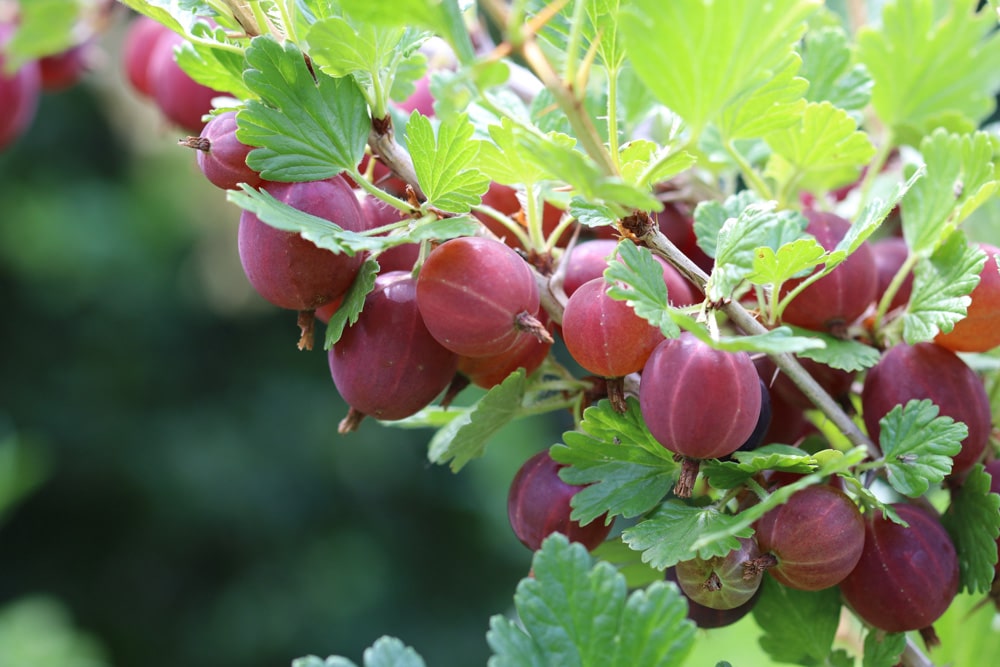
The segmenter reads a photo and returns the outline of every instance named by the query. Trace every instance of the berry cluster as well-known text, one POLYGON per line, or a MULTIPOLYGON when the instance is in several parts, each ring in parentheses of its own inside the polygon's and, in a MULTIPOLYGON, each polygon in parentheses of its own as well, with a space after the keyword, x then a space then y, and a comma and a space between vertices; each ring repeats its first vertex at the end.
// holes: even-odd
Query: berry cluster
MULTIPOLYGON (((466 60, 489 65, 520 44, 535 73, 505 69, 512 99, 491 95, 493 70, 434 65, 391 98, 393 68, 430 43, 393 34, 399 45, 379 51, 378 29, 334 12, 299 41, 257 17, 220 14, 187 30, 197 44, 143 16, 132 25, 124 54, 129 81, 181 129, 205 177, 242 207, 237 247, 247 279, 265 300, 297 313, 300 349, 313 349, 315 318, 328 323, 327 360, 336 389, 350 408, 338 430, 352 432, 364 417, 426 426, 471 384, 487 391, 483 399, 438 433, 471 440, 499 429, 475 407, 495 398, 514 416, 569 409, 576 426, 560 445, 532 456, 514 476, 508 496, 509 520, 519 541, 536 551, 553 531, 594 550, 608 539, 618 516, 638 520, 619 537, 683 592, 692 621, 707 628, 735 622, 762 600, 762 582, 810 595, 829 591, 866 626, 891 634, 917 630, 933 645, 933 625, 961 589, 982 591, 982 572, 994 568, 1000 521, 996 481, 987 493, 984 472, 996 472, 991 394, 983 378, 1000 343, 1000 248, 970 240, 958 227, 997 187, 991 137, 904 123, 905 107, 881 121, 898 123, 879 152, 858 125, 867 96, 849 110, 828 99, 784 101, 804 49, 795 30, 769 74, 743 72, 749 94, 723 81, 694 101, 675 91, 643 57, 683 69, 682 60, 641 37, 649 20, 668 30, 681 18, 703 17, 713 2, 607 9, 633 39, 603 44, 601 23, 574 80, 563 82, 532 34, 492 48, 486 30, 463 42, 466 60), (221 45, 244 56, 240 95, 215 91, 192 80, 177 62, 221 45), (626 95, 616 91, 625 57, 658 102, 634 102, 633 142, 621 142, 626 95), (582 82, 596 61, 610 82, 604 96, 592 100, 582 82), (909 172, 899 163, 903 139, 918 143, 923 164, 909 172), (346 58, 333 42, 352 39, 376 64, 346 58), (896 193, 884 201, 871 193, 877 180, 896 181, 896 193), (811 163, 810 142, 817 142, 835 166, 811 163), (827 125, 845 128, 843 145, 825 142, 827 125), (971 507, 984 522, 983 533, 960 515, 971 507), (512 376, 529 388, 512 400, 512 376), (328 105, 346 114, 330 123, 328 105)), ((535 15, 538 29, 559 12, 535 15)), ((581 47, 571 30, 566 49, 581 47)), ((933 119, 959 114, 949 106, 933 119)))

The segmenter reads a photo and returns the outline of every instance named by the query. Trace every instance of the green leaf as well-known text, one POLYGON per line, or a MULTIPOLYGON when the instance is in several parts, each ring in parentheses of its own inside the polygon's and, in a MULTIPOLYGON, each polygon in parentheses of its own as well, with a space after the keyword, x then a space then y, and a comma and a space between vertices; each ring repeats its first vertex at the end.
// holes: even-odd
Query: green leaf
POLYGON ((480 168, 493 180, 506 185, 525 184, 535 184, 552 176, 548 169, 536 163, 523 150, 522 136, 523 128, 517 126, 511 118, 504 116, 499 124, 489 125, 489 134, 494 143, 484 142, 480 150, 480 168))
POLYGON ((865 636, 862 667, 893 667, 899 663, 899 659, 906 645, 906 634, 902 632, 892 633, 879 637, 881 633, 871 629, 865 636))
POLYGON ((922 255, 930 253, 974 210, 996 191, 998 184, 995 178, 992 143, 987 133, 979 132, 972 135, 955 135, 940 129, 921 141, 920 150, 926 169, 926 176, 909 189, 901 205, 903 233, 912 252, 922 255))
POLYGON ((971 300, 968 296, 979 282, 979 276, 986 259, 986 254, 977 247, 969 246, 962 231, 956 230, 930 257, 919 259, 914 268, 914 281, 908 306, 903 319, 903 337, 907 343, 914 344, 931 340, 939 332, 947 332, 953 329, 956 322, 964 318, 971 300))
POLYGON ((717 460, 705 461, 701 464, 700 471, 712 487, 719 489, 730 489, 746 483, 754 475, 765 470, 776 470, 804 474, 810 473, 819 467, 812 455, 803 454, 801 449, 787 445, 777 444, 769 444, 749 452, 733 452, 734 461, 721 461, 717 460))
POLYGON ((778 66, 769 79, 758 87, 747 90, 730 101, 718 121, 721 138, 725 142, 741 139, 751 139, 792 126, 800 119, 806 106, 804 95, 809 83, 796 75, 801 63, 799 55, 789 54, 784 63, 778 66))
POLYGON ((766 576, 761 581, 762 592, 752 611, 753 617, 764 633, 759 639, 760 645, 777 662, 801 664, 824 664, 831 651, 840 617, 841 601, 837 586, 814 592, 801 591, 783 586, 772 577, 766 576))
POLYGON ((628 239, 618 244, 617 251, 620 261, 610 261, 604 273, 605 281, 610 284, 607 293, 611 298, 625 302, 641 317, 647 320, 651 325, 659 328, 666 338, 676 338, 681 332, 670 316, 669 296, 663 277, 663 268, 653 257, 648 248, 638 246, 628 239))
POLYGON ((707 200, 698 204, 694 212, 694 229, 697 239, 698 246, 710 257, 716 257, 717 249, 717 238, 725 223, 731 218, 736 218, 745 210, 753 204, 759 204, 763 203, 759 196, 752 190, 746 189, 728 197, 722 202, 707 200))
POLYGON ((665 181, 693 166, 697 161, 696 157, 690 153, 669 145, 661 148, 651 141, 639 139, 630 142, 623 146, 619 154, 622 176, 626 182, 639 187, 646 188, 665 181))
POLYGON ((880 119, 892 129, 911 125, 921 134, 929 133, 944 114, 959 114, 974 128, 994 110, 994 95, 1000 82, 1000 43, 995 32, 996 19, 985 12, 975 14, 971 3, 947 3, 948 12, 935 21, 935 2, 931 0, 898 0, 884 4, 881 28, 867 26, 860 29, 858 35, 858 57, 870 72, 874 81, 871 103, 880 119))
POLYGON ((608 665, 652 665, 661 666, 682 665, 694 641, 695 626, 686 618, 687 607, 681 595, 674 586, 660 580, 629 595, 623 615, 615 653, 608 665))
POLYGON ((731 298, 736 289, 754 273, 754 260, 758 255, 757 248, 768 247, 776 250, 785 244, 804 238, 807 221, 801 213, 789 210, 775 211, 774 201, 755 204, 751 204, 741 211, 738 217, 727 219, 718 233, 715 264, 706 286, 706 296, 711 300, 716 301, 731 298))
POLYGON ((459 4, 454 0, 440 0, 433 2, 422 0, 395 0, 391 2, 372 2, 368 0, 338 0, 339 4, 354 22, 361 25, 370 24, 386 27, 407 26, 417 26, 441 36, 447 40, 463 63, 468 63, 475 57, 467 29, 462 20, 459 4))
MULTIPOLYGON (((364 651, 363 667, 425 667, 425 663, 415 650, 394 637, 382 636, 373 645, 364 651)), ((338 656, 330 656, 325 661, 316 656, 308 656, 292 661, 292 667, 356 667, 355 663, 345 658, 338 656)))
MULTIPOLYGON (((719 119, 727 108, 735 109, 757 90, 767 87, 786 66, 805 27, 804 20, 820 4, 812 0, 781 0, 764 4, 732 0, 677 0, 670 2, 655 0, 638 0, 623 7, 619 24, 626 50, 638 75, 658 100, 680 116, 689 124, 695 137, 699 137, 706 125, 719 119)), ((780 104, 776 105, 778 113, 785 113, 780 104)))
POLYGON ((457 472, 470 461, 483 455, 489 440, 519 414, 526 386, 524 369, 519 369, 512 373, 500 384, 490 389, 469 412, 464 413, 447 424, 436 433, 429 444, 428 458, 432 463, 443 464, 449 462, 453 472, 457 472))
POLYGON ((242 78, 245 66, 243 46, 240 41, 229 38, 224 28, 217 26, 213 28, 201 22, 192 26, 191 35, 197 37, 196 41, 186 41, 177 52, 177 63, 194 81, 218 91, 224 91, 240 99, 253 98, 253 94, 246 86, 242 78), (233 51, 234 46, 239 48, 233 51))
POLYGON ((676 480, 678 467, 671 453, 654 440, 646 427, 636 400, 630 396, 627 400, 628 411, 621 415, 605 400, 585 410, 578 431, 570 431, 563 434, 564 445, 557 444, 549 450, 553 459, 568 466, 560 470, 560 477, 569 484, 587 485, 573 497, 571 519, 586 524, 607 512, 609 518, 618 515, 633 517, 645 513, 657 505, 670 490, 676 480))
POLYGON ((756 248, 753 256, 752 271, 747 277, 748 281, 758 285, 779 285, 794 277, 802 277, 823 261, 826 251, 814 238, 803 238, 784 244, 776 250, 766 246, 756 248))
POLYGON ((300 233, 304 238, 318 246, 336 253, 344 253, 352 256, 359 252, 383 249, 386 244, 385 238, 367 236, 344 229, 330 221, 296 209, 275 198, 265 190, 256 190, 243 184, 243 191, 230 190, 227 194, 228 200, 253 213, 266 224, 281 230, 300 233))
MULTIPOLYGON (((706 526, 702 535, 698 536, 691 547, 696 550, 736 536, 740 536, 768 511, 786 502, 796 491, 819 482, 829 476, 847 471, 867 457, 866 448, 858 446, 846 452, 830 449, 817 452, 812 457, 820 464, 819 468, 797 480, 775 490, 764 499, 733 517, 720 527, 706 526)), ((854 475, 849 475, 846 479, 851 479, 854 475)))
POLYGON ((575 194, 592 203, 606 202, 624 207, 624 211, 635 209, 658 210, 663 207, 647 189, 628 184, 619 177, 606 176, 594 162, 576 147, 576 140, 569 135, 558 132, 542 133, 539 129, 512 122, 490 125, 489 133, 497 143, 496 148, 484 148, 484 168, 490 177, 514 183, 536 182, 546 180, 568 184, 576 190, 575 194))
POLYGON ((715 349, 733 352, 765 353, 769 354, 786 352, 795 353, 823 345, 823 341, 813 336, 806 337, 793 335, 792 330, 786 326, 780 326, 763 334, 745 335, 726 335, 714 337, 705 326, 692 317, 679 310, 672 310, 669 315, 681 328, 690 332, 702 342, 715 349))
POLYGON ((889 483, 898 492, 909 497, 918 497, 924 494, 931 484, 939 484, 951 471, 953 462, 952 457, 960 452, 962 440, 969 434, 966 425, 946 416, 939 416, 939 408, 928 399, 919 400, 913 399, 904 406, 896 406, 879 421, 880 429, 879 446, 883 453, 889 483))
POLYGON ((406 128, 407 145, 412 157, 418 180, 427 198, 428 204, 444 211, 463 213, 470 211, 472 206, 479 204, 490 183, 490 179, 473 166, 479 152, 481 141, 472 139, 474 128, 464 113, 439 123, 436 134, 428 118, 415 111, 411 115, 406 128))
POLYGON ((843 339, 827 334, 794 327, 790 327, 795 334, 802 335, 809 335, 821 340, 825 343, 825 347, 818 347, 800 352, 799 356, 808 358, 831 367, 850 372, 860 371, 874 366, 880 360, 880 352, 875 348, 855 340, 849 339, 843 339))
POLYGON ((764 173, 776 181, 783 192, 795 192, 799 190, 826 191, 855 181, 864 165, 870 162, 875 153, 875 148, 864 132, 858 130, 857 122, 844 110, 834 106, 829 102, 810 102, 795 125, 764 135, 773 152, 764 173))
POLYGON ((982 464, 976 464, 967 475, 949 507, 942 517, 942 522, 954 542, 959 560, 961 589, 967 592, 984 594, 990 592, 997 561, 997 539, 1000 535, 1000 495, 991 492, 991 477, 982 464))
POLYGON ((712 505, 701 507, 689 505, 679 500, 668 500, 646 519, 623 531, 622 538, 632 549, 642 552, 642 560, 651 566, 661 570, 683 561, 697 557, 706 558, 722 556, 739 547, 738 537, 751 537, 753 530, 748 526, 733 530, 739 519, 735 516, 724 513, 712 505), (716 539, 696 545, 705 533, 712 531, 720 536, 716 539))
POLYGON ((244 74, 245 84, 261 99, 248 101, 246 107, 239 111, 237 136, 243 143, 259 147, 249 154, 246 164, 261 172, 263 179, 281 181, 304 181, 328 178, 346 170, 355 169, 362 158, 370 129, 366 102, 351 79, 334 79, 323 73, 310 71, 301 52, 291 41, 281 45, 269 37, 256 37, 246 52, 248 68, 244 74))
POLYGON ((686 619, 686 604, 676 587, 661 580, 628 596, 624 577, 605 561, 596 564, 581 544, 568 542, 564 535, 556 533, 546 539, 533 559, 532 576, 521 580, 513 599, 521 624, 497 615, 491 619, 487 640, 494 653, 488 663, 490 667, 545 667, 551 665, 574 667, 605 665, 648 665, 660 667, 677 667, 682 663, 694 641, 695 625, 686 619))
POLYGON ((363 308, 367 294, 372 291, 380 267, 377 261, 369 258, 365 260, 350 287, 343 297, 341 304, 330 318, 327 325, 324 349, 328 350, 339 341, 346 326, 353 325, 357 320, 363 308))
POLYGON ((873 80, 864 65, 853 63, 852 53, 847 34, 840 26, 829 26, 809 31, 804 38, 803 65, 798 74, 810 82, 806 97, 809 101, 818 102, 828 101, 840 109, 861 111, 871 99, 873 80))

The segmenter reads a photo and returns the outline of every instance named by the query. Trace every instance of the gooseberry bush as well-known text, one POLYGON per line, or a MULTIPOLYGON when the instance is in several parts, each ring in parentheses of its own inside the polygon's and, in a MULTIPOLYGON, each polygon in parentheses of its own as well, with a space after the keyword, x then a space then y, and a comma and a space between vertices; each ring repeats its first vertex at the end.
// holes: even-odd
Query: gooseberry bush
MULTIPOLYGON (((516 617, 494 616, 486 633, 494 665, 681 665, 697 642, 750 613, 760 628, 759 646, 777 663, 812 665, 928 665, 939 641, 933 626, 961 592, 994 603, 1000 515, 993 416, 1000 414, 997 159, 1000 135, 991 123, 1000 86, 997 9, 992 3, 889 0, 885 3, 715 0, 479 0, 123 0, 136 14, 122 65, 134 87, 190 136, 180 141, 242 215, 238 250, 252 286, 276 305, 296 312, 300 348, 310 349, 318 317, 335 387, 352 407, 339 426, 344 439, 366 418, 387 427, 433 427, 427 457, 457 473, 476 458, 489 465, 488 444, 513 420, 568 410, 575 426, 557 443, 543 443, 513 480, 507 502, 514 533, 536 556, 514 595, 516 617)), ((423 665, 401 640, 383 637, 364 656, 364 665, 423 665)), ((0 105, 0 138, 12 137, 24 123, 22 112, 0 105)), ((354 664, 311 656, 295 661, 297 667, 354 664)), ((10 52, 9 62, 27 62, 28 40, 10 52)), ((3 87, 29 90, 7 67, 3 87)), ((40 30, 27 13, 14 30, 40 30)))

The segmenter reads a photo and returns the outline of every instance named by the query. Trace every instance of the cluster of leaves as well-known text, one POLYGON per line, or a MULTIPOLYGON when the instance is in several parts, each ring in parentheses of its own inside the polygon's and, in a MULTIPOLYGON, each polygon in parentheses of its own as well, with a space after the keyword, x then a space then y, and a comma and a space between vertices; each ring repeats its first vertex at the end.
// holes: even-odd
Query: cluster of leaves
MULTIPOLYGON (((541 203, 555 202, 583 227, 616 226, 629 215, 663 209, 657 187, 669 180, 701 194, 694 216, 699 246, 715 263, 707 275, 699 274, 655 229, 619 245, 621 261, 607 270, 608 291, 672 338, 687 330, 718 349, 776 355, 796 354, 843 370, 862 371, 878 362, 880 346, 928 341, 963 318, 986 256, 970 244, 961 224, 996 195, 999 141, 983 127, 1000 84, 1000 47, 994 16, 971 3, 900 0, 886 4, 879 23, 851 27, 818 0, 777 0, 764 4, 730 0, 608 0, 481 2, 479 8, 503 40, 498 49, 477 54, 467 27, 475 11, 454 0, 262 0, 124 0, 126 4, 188 37, 177 58, 195 80, 232 95, 241 140, 256 147, 247 162, 267 180, 300 181, 346 174, 368 193, 407 213, 406 221, 360 234, 297 211, 252 188, 229 194, 231 202, 334 253, 368 253, 366 264, 327 330, 327 348, 356 319, 374 282, 380 252, 404 243, 429 243, 477 233, 476 210, 491 181, 517 187, 524 195, 527 236, 536 251, 553 251, 553 239, 541 235, 541 203), (897 206, 910 257, 878 305, 870 338, 846 340, 777 324, 785 307, 803 288, 836 268, 879 229, 897 206), (861 182, 837 209, 853 221, 851 232, 831 251, 807 234, 799 200, 805 196, 832 205, 828 193, 861 182), (421 45, 443 37, 458 59, 456 68, 431 73, 436 116, 402 115, 394 107, 428 71, 421 45), (671 307, 655 253, 702 279, 706 300, 698 313, 671 307), (404 200, 374 186, 359 165, 374 149, 409 183, 415 196, 404 200), (765 326, 730 328, 720 310, 736 320, 748 293, 756 296, 765 326), (886 312, 899 283, 912 270, 915 276, 911 299, 903 312, 886 312), (796 290, 779 299, 786 282, 809 275, 796 290), (526 77, 534 94, 515 95, 517 79, 526 77)), ((926 401, 901 406, 884 417, 877 448, 848 431, 809 451, 776 444, 702 466, 708 493, 697 503, 670 496, 679 466, 648 432, 634 400, 623 415, 602 403, 588 409, 552 452, 568 482, 589 485, 574 498, 574 519, 585 522, 605 514, 632 521, 620 539, 648 575, 690 557, 722 555, 751 533, 753 522, 801 488, 840 474, 850 494, 868 510, 889 508, 867 483, 867 472, 883 471, 887 493, 914 499, 939 489, 966 432, 926 401), (754 479, 766 469, 802 473, 802 479, 767 495, 754 479), (741 490, 756 493, 761 501, 736 513, 732 501, 741 490)), ((488 636, 497 664, 678 664, 694 639, 675 588, 659 582, 626 594, 634 581, 555 537, 536 555, 534 578, 523 581, 515 598, 521 626, 498 616, 488 636)), ((488 441, 511 420, 566 406, 565 392, 580 392, 580 383, 552 360, 530 378, 517 371, 470 407, 426 410, 396 426, 434 426, 428 457, 457 471, 485 452, 488 441)), ((832 650, 840 602, 835 592, 801 593, 769 581, 754 614, 764 633, 760 643, 777 661, 850 664, 850 656, 832 650)), ((960 554, 963 589, 985 594, 992 580, 1000 513, 982 466, 974 468, 945 517, 960 554)), ((906 638, 867 634, 865 665, 895 665, 906 638)), ((389 639, 378 642, 364 658, 366 664, 422 665, 413 651, 389 639)), ((353 664, 341 659, 303 658, 298 667, 353 664)))

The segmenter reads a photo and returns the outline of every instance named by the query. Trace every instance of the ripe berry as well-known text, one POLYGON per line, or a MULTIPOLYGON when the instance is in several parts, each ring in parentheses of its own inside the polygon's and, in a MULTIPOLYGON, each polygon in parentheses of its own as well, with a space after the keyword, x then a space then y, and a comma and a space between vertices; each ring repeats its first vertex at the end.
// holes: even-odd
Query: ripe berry
MULTIPOLYGON (((701 604, 687 596, 684 590, 680 589, 687 602, 687 618, 696 624, 699 628, 706 629, 719 628, 734 624, 745 616, 752 610, 760 596, 761 589, 758 585, 757 591, 746 602, 732 609, 715 609, 701 604)), ((676 567, 670 567, 665 570, 665 580, 677 583, 676 567)))
POLYGON ((125 68, 126 77, 136 92, 145 97, 153 97, 152 81, 149 76, 149 65, 151 56, 159 40, 171 32, 169 28, 146 16, 140 15, 129 24, 122 51, 122 58, 125 68))
POLYGON ((567 349, 573 358, 587 371, 605 377, 621 377, 641 370, 654 349, 664 338, 660 330, 638 315, 625 301, 615 300, 607 294, 608 286, 603 277, 597 277, 581 285, 567 301, 563 315, 562 330, 567 349))
POLYGON ((682 497, 690 495, 697 472, 696 460, 726 456, 739 448, 752 434, 759 420, 761 409, 760 382, 753 362, 746 353, 732 353, 713 349, 685 331, 679 338, 663 340, 652 352, 641 373, 640 404, 642 415, 653 437, 667 449, 685 458, 685 466, 673 492, 682 497))
POLYGON ((212 117, 206 124, 198 138, 190 137, 180 143, 196 150, 196 160, 199 168, 211 183, 224 190, 238 189, 241 182, 253 187, 258 187, 261 182, 260 174, 247 166, 246 159, 253 148, 239 141, 236 136, 237 124, 236 111, 227 111, 212 117))
MULTIPOLYGON (((877 273, 877 281, 876 300, 881 299, 893 278, 906 260, 909 254, 908 246, 902 237, 889 236, 872 243, 871 247, 875 258, 877 273)), ((889 310, 895 309, 908 303, 912 290, 912 286, 914 278, 911 271, 907 276, 889 304, 889 310)))
MULTIPOLYGON (((258 293, 273 304, 283 308, 309 313, 343 295, 353 282, 363 260, 362 255, 337 254, 315 245, 298 234, 271 227, 248 210, 241 213, 238 237, 239 256, 247 278, 258 293)), ((293 183, 266 183, 263 188, 277 199, 294 208, 331 221, 348 230, 361 231, 365 228, 365 219, 354 195, 343 179, 335 177, 321 181, 293 183)), ((300 347, 311 348, 311 330, 305 322, 300 347)))
POLYGON ((970 468, 980 457, 986 448, 991 430, 991 414, 989 401, 982 380, 965 362, 954 353, 934 343, 920 343, 915 345, 897 344, 885 352, 877 365, 868 370, 861 395, 863 419, 870 437, 877 442, 880 435, 879 420, 897 405, 904 405, 912 399, 929 399, 940 408, 940 416, 947 416, 965 424, 969 433, 962 443, 962 449, 954 458, 952 473, 960 473, 970 468))
POLYGON ((891 506, 910 527, 901 526, 884 517, 880 511, 872 514, 865 523, 865 545, 857 565, 839 585, 847 604, 864 620, 879 629, 889 632, 921 630, 927 639, 933 636, 930 625, 945 612, 957 593, 959 582, 959 567, 956 551, 947 533, 936 518, 909 503, 891 506))
POLYGON ((444 346, 462 356, 488 356, 502 353, 515 343, 520 332, 530 329, 543 339, 550 338, 535 316, 539 308, 539 294, 532 270, 517 253, 499 241, 480 237, 462 237, 447 241, 432 251, 421 268, 417 283, 417 299, 424 320, 431 333, 444 346))
POLYGON ((793 494, 786 503, 767 512, 756 524, 756 538, 761 551, 771 557, 766 565, 770 574, 783 585, 800 590, 813 591, 828 588, 837 584, 847 576, 857 563, 864 546, 865 530, 863 518, 856 504, 841 491, 829 485, 817 485, 804 488, 793 494))
POLYGON ((172 123, 190 132, 200 133, 205 124, 203 117, 211 111, 213 99, 223 94, 193 80, 176 62, 175 49, 183 44, 185 40, 182 36, 172 31, 157 39, 149 58, 147 77, 155 101, 162 114, 172 123))
MULTIPOLYGON (((613 261, 618 242, 611 239, 594 239, 577 244, 562 260, 566 265, 563 288, 569 298, 584 283, 595 278, 602 277, 609 261, 613 261)), ((676 306, 690 305, 697 302, 687 281, 676 269, 658 256, 654 256, 663 269, 663 276, 667 289, 669 301, 676 306)))
POLYGON ((366 297, 363 309, 355 323, 344 330, 341 338, 330 350, 328 356, 331 374, 338 391, 351 408, 351 413, 341 425, 341 432, 352 430, 364 414, 382 420, 397 420, 410 416, 426 406, 448 386, 457 369, 458 357, 443 347, 428 333, 417 307, 415 282, 409 272, 389 272, 377 276, 374 289, 366 297))
POLYGON ((533 551, 538 549, 545 538, 555 532, 563 533, 569 540, 582 543, 588 550, 594 549, 607 538, 612 524, 606 524, 604 515, 583 526, 570 518, 572 497, 584 487, 566 483, 558 476, 558 471, 565 466, 554 461, 547 450, 542 450, 527 460, 517 472, 511 484, 508 497, 508 516, 514 533, 527 548, 533 551))
MULTIPOLYGON (((482 388, 488 389, 499 384, 518 368, 524 368, 527 376, 537 369, 549 354, 552 343, 541 340, 529 332, 521 332, 512 347, 497 355, 482 357, 460 357, 458 370, 469 378, 472 383, 482 388)), ((539 314, 539 321, 548 329, 549 318, 542 310, 539 314)))

